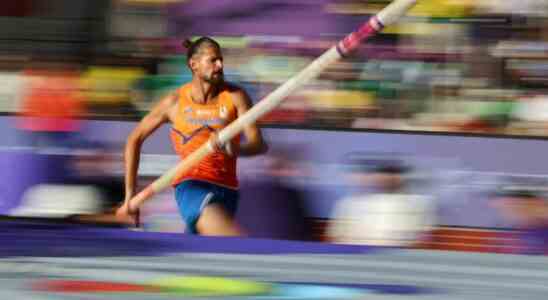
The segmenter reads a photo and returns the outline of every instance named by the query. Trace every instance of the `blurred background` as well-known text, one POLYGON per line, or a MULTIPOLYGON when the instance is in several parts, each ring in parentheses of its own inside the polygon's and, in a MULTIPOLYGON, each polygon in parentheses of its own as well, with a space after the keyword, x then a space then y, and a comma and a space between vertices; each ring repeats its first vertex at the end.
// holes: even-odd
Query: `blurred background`
MULTIPOLYGON (((548 129, 548 3, 544 0, 421 0, 402 22, 362 45, 353 56, 337 63, 292 94, 283 104, 259 121, 272 148, 266 156, 241 160, 239 169, 242 197, 238 219, 254 237, 484 251, 545 252, 548 221, 545 186, 548 181, 547 145, 548 129)), ((191 79, 181 42, 184 38, 208 35, 218 40, 223 48, 226 79, 244 87, 256 103, 386 5, 390 1, 324 0, 20 0, 0 3, 0 117, 2 182, 0 188, 0 214, 7 218, 59 218, 66 221, 109 222, 105 215, 123 200, 123 168, 121 154, 126 137, 137 122, 163 94, 191 79)), ((164 127, 145 144, 140 177, 143 186, 176 163, 164 127)), ((148 204, 143 213, 144 230, 183 232, 171 189, 148 204)))
MULTIPOLYGON (((185 53, 179 43, 183 38, 208 35, 218 39, 223 46, 228 79, 247 88, 256 102, 293 75, 390 1, 331 0, 195 1, 100 0, 96 1, 26 0, 5 2, 0 9, 3 24, 0 36, 2 95, 0 110, 6 114, 24 112, 27 103, 28 78, 43 76, 43 71, 69 74, 74 81, 64 87, 77 93, 85 108, 77 115, 87 118, 137 120, 147 111, 158 96, 188 80, 191 76, 185 64, 185 53)), ((382 35, 361 47, 354 56, 333 66, 318 78, 295 92, 284 104, 260 122, 265 125, 329 129, 374 129, 539 136, 546 136, 543 105, 546 95, 546 44, 548 37, 547 4, 539 0, 515 1, 473 1, 425 0, 420 2, 399 25, 387 28, 382 35)))

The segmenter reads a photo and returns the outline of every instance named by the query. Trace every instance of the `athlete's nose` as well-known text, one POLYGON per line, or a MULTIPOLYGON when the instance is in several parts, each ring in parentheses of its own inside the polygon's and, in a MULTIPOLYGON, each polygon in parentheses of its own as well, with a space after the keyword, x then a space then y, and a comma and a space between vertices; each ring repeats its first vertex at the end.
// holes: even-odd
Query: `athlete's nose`
POLYGON ((223 64, 222 60, 217 60, 216 63, 216 71, 219 71, 223 69, 223 64))

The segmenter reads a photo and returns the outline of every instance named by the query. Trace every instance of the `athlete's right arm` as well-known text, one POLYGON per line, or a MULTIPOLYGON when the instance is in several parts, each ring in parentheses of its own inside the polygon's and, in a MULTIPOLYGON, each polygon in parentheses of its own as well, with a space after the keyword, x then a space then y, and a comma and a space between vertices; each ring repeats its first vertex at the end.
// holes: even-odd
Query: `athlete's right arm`
POLYGON ((149 136, 159 127, 163 124, 169 121, 169 111, 175 106, 177 97, 175 93, 172 93, 159 101, 151 110, 139 123, 130 134, 127 140, 124 153, 125 167, 125 199, 124 206, 136 194, 137 174, 139 166, 141 147, 145 140, 149 136))

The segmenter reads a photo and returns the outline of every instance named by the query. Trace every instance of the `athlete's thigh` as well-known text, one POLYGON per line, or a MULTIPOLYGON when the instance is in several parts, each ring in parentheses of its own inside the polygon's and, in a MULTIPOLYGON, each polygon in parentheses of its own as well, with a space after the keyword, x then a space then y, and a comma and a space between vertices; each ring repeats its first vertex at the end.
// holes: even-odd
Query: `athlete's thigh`
POLYGON ((213 203, 208 205, 203 209, 201 214, 196 224, 197 232, 202 235, 223 236, 238 236, 243 235, 243 232, 232 216, 231 216, 221 204, 217 203, 213 203))

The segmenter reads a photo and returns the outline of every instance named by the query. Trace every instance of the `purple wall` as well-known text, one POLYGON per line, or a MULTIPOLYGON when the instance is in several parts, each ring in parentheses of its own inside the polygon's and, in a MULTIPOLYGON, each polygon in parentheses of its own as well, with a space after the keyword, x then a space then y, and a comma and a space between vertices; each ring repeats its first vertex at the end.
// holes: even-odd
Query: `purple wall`
POLYGON ((332 0, 293 1, 289 0, 202 0, 200 1, 189 1, 172 5, 169 9, 169 16, 170 32, 176 36, 207 35, 277 35, 300 36, 318 36, 339 31, 337 19, 325 11, 325 5, 332 0))
MULTIPOLYGON (((307 159, 314 161, 326 163, 333 163, 340 162, 340 158, 346 153, 354 151, 388 152, 427 157, 434 159, 450 160, 469 170, 491 172, 542 174, 548 174, 548 160, 544 158, 548 150, 548 140, 500 138, 472 137, 437 135, 355 132, 302 130, 288 129, 263 129, 267 141, 272 145, 297 145, 305 149, 307 159)), ((89 138, 119 143, 123 143, 135 123, 98 121, 88 123, 89 138)), ((144 144, 144 153, 165 154, 172 154, 168 136, 168 127, 164 126, 144 144)))

